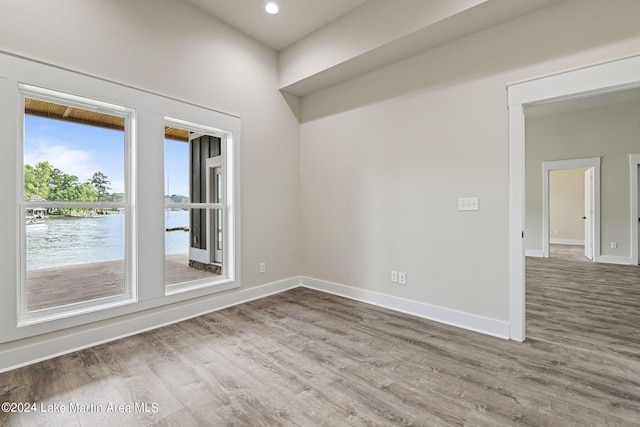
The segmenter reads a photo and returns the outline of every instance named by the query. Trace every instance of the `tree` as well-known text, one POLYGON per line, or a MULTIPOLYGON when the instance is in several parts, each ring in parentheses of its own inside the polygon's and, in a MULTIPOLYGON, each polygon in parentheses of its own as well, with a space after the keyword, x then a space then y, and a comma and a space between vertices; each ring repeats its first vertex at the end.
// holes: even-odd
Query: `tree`
POLYGON ((49 192, 52 166, 47 161, 36 163, 35 167, 28 164, 24 166, 24 196, 25 200, 33 201, 36 200, 49 200, 49 192))
POLYGON ((49 196, 48 200, 57 201, 79 201, 78 196, 77 188, 80 184, 77 176, 67 174, 52 166, 51 170, 49 184, 49 196))
POLYGON ((112 193, 108 195, 107 201, 110 202, 117 202, 117 203, 126 201, 125 200, 125 194, 121 192, 119 193, 112 193))
POLYGON ((67 174, 52 165, 47 161, 37 163, 33 166, 26 164, 24 168, 24 198, 28 201, 63 201, 86 202, 104 201, 119 202, 124 201, 124 193, 109 193, 111 183, 106 175, 101 172, 95 172, 90 180, 81 184, 77 176, 67 174))
POLYGON ((91 202, 99 200, 99 195, 94 187, 91 183, 87 182, 87 183, 77 185, 74 189, 74 197, 76 201, 91 202))
POLYGON ((28 164, 24 166, 24 200, 30 201, 37 200, 43 200, 44 198, 40 195, 38 191, 37 186, 35 175, 35 170, 32 166, 28 164))
POLYGON ((89 181, 95 189, 97 193, 97 201, 102 201, 106 199, 106 196, 108 196, 111 189, 109 186, 111 183, 106 175, 101 172, 95 172, 92 177, 89 181))
POLYGON ((185 196, 172 194, 171 196, 167 195, 165 197, 165 202, 168 203, 189 203, 189 198, 185 196))

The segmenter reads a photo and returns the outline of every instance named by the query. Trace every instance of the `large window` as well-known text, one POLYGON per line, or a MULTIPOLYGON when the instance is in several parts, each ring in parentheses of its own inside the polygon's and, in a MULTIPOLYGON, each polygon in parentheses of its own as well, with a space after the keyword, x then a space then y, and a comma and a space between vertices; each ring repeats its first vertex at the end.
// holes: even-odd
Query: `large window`
POLYGON ((226 247, 232 245, 232 238, 227 225, 232 189, 229 169, 232 144, 232 137, 230 133, 195 124, 167 118, 165 128, 165 282, 169 293, 223 282, 233 276, 233 266, 228 262, 229 252, 226 247))
POLYGON ((21 223, 22 255, 21 263, 23 271, 20 289, 20 318, 25 322, 113 305, 134 300, 133 284, 129 274, 132 257, 130 241, 131 216, 129 200, 129 155, 133 112, 127 108, 23 85, 21 91, 24 107, 23 122, 21 223))
POLYGON ((0 139, 4 146, 0 162, 0 196, 9 204, 0 210, 0 233, 3 253, 0 264, 5 286, 0 286, 0 344, 53 332, 83 326, 67 335, 71 346, 130 333, 208 310, 213 294, 240 287, 240 225, 239 164, 240 118, 199 106, 30 60, 0 53, 0 139))

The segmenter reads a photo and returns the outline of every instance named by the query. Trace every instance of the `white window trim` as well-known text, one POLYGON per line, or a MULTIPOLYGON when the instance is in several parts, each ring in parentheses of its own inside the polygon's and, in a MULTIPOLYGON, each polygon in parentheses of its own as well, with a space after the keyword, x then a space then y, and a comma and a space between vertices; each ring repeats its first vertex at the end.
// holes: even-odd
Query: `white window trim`
POLYGON ((223 262, 222 272, 220 276, 166 285, 165 289, 166 295, 172 295, 199 289, 221 287, 234 281, 236 276, 235 243, 236 237, 234 232, 235 226, 233 211, 235 190, 234 183, 234 141, 232 132, 170 117, 164 117, 165 125, 193 132, 202 135, 208 135, 220 138, 221 142, 221 165, 224 177, 224 185, 222 195, 223 203, 165 203, 164 208, 171 207, 189 209, 220 209, 223 214, 223 237, 224 241, 222 258, 223 262))
POLYGON ((17 326, 21 327, 112 308, 137 302, 137 284, 133 273, 136 263, 134 219, 132 192, 135 173, 132 169, 131 153, 135 152, 135 110, 118 104, 113 104, 26 84, 18 83, 18 91, 20 95, 19 112, 20 121, 19 132, 20 146, 18 164, 22 166, 18 170, 17 184, 18 182, 18 212, 20 236, 18 248, 19 258, 17 301, 18 319, 17 326), (49 201, 45 202, 24 200, 24 137, 25 97, 75 107, 80 109, 104 113, 124 118, 124 148, 125 202, 79 202, 49 201), (120 208, 125 210, 124 270, 124 292, 120 295, 94 299, 32 311, 27 311, 26 248, 26 227, 23 214, 27 208, 65 208, 116 209, 120 208))
MULTIPOLYGON (((0 210, 0 231, 5 249, 0 260, 0 268, 11 285, 2 288, 0 295, 0 344, 61 330, 78 327, 93 329, 89 324, 105 321, 114 326, 121 322, 136 323, 136 330, 143 330, 176 321, 176 304, 199 298, 205 302, 219 292, 239 288, 241 284, 241 214, 240 147, 241 118, 209 108, 142 90, 136 88, 0 51, 0 139, 7 142, 0 157, 0 176, 6 185, 0 187, 0 194, 7 200, 14 200, 14 208, 0 210), (22 142, 19 130, 21 121, 19 83, 45 88, 117 105, 126 105, 136 111, 136 148, 145 153, 144 159, 132 150, 130 161, 137 174, 131 177, 136 181, 131 190, 133 232, 137 237, 131 251, 137 255, 137 264, 132 265, 131 275, 137 278, 138 301, 134 303, 26 325, 19 327, 17 307, 18 293, 17 284, 20 268, 20 257, 14 248, 19 247, 20 238, 18 202, 23 197, 17 176, 22 179, 22 163, 18 152, 22 142), (164 205, 162 161, 164 134, 162 127, 165 116, 186 118, 193 123, 204 123, 229 134, 227 141, 231 150, 226 172, 233 176, 233 188, 227 199, 232 203, 227 212, 229 230, 233 230, 233 239, 227 248, 233 268, 226 284, 195 289, 169 295, 164 287, 163 213, 160 207, 164 205), (146 313, 153 309, 153 321, 146 313)), ((114 338, 96 333, 95 342, 114 338)), ((189 318, 188 310, 181 316, 189 318)))

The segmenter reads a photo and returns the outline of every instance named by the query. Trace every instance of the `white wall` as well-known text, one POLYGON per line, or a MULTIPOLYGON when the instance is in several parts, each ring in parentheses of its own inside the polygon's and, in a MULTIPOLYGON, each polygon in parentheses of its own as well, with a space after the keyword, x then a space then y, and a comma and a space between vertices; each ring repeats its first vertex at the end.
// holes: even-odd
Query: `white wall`
POLYGON ((526 124, 525 168, 526 172, 526 248, 532 250, 542 250, 542 161, 585 158, 602 156, 601 179, 601 255, 620 257, 630 257, 630 195, 629 154, 640 152, 640 128, 638 120, 640 113, 640 102, 625 103, 527 119, 526 124), (617 248, 611 248, 611 242, 617 242, 617 248))
POLYGON ((301 148, 301 196, 304 275, 500 320, 508 320, 508 125, 506 87, 509 82, 639 52, 640 32, 636 18, 640 12, 640 1, 588 1, 582 0, 565 2, 459 40, 304 98, 302 102, 301 148), (457 197, 479 196, 479 212, 458 212, 457 197), (408 284, 402 287, 389 281, 391 269, 408 272, 408 284))
MULTIPOLYGON (((178 0, 61 0, 54 2, 19 0, 2 2, 0 49, 216 109, 242 118, 242 207, 243 289, 300 274, 500 320, 508 320, 508 252, 507 83, 555 71, 638 52, 640 1, 571 0, 464 38, 304 98, 301 103, 302 123, 300 127, 278 89, 277 56, 274 52, 178 0), (479 212, 458 212, 457 197, 479 196, 479 212), (389 282, 390 269, 408 272, 408 284, 402 287, 389 282), (267 262, 267 274, 257 274, 260 261, 267 262)), ((91 325, 1 345, 0 353, 46 345, 54 352, 68 351, 66 338, 84 334, 107 340, 91 325)), ((125 325, 137 317, 130 316, 97 326, 125 325)), ((1 253, 15 260, 12 247, 2 246, 1 253)), ((156 311, 146 314, 152 328, 156 311)), ((198 301, 202 308, 210 304, 206 298, 198 301)))
MULTIPOLYGON (((240 117, 242 121, 241 140, 242 236, 242 282, 240 292, 256 286, 296 276, 300 273, 298 215, 299 187, 298 122, 278 90, 277 53, 179 0, 62 0, 54 2, 16 0, 2 2, 0 33, 0 50, 24 56, 203 106, 240 117), (267 262, 267 274, 258 274, 259 262, 267 262)), ((24 341, 0 345, 0 360, 4 351, 45 342, 52 337, 63 338, 88 328, 76 328, 61 333, 45 335, 24 341)), ((14 259, 15 244, 4 244, 0 249, 0 259, 14 259)), ((15 263, 2 263, 4 279, 15 277, 15 263)), ((14 188, 4 186, 2 194, 13 194, 14 188)), ((10 279, 3 286, 13 286, 14 281, 10 279)), ((206 297, 198 303, 207 306, 206 297)), ((9 224, 12 240, 14 227, 9 224)))
POLYGON ((181 1, 175 0, 64 0, 53 2, 22 0, 4 2, 0 28, 0 49, 85 73, 190 102, 240 117, 242 121, 242 177, 244 286, 250 286, 298 274, 297 204, 298 197, 298 124, 278 90, 277 53, 181 1), (259 261, 268 262, 268 271, 265 276, 257 274, 259 261))
POLYGON ((279 53, 280 87, 285 87, 359 57, 417 31, 462 12, 484 2, 486 0, 431 0, 427 2, 420 0, 403 0, 392 2, 385 0, 369 0, 364 3, 284 49, 279 53))
POLYGON ((549 176, 549 209, 550 215, 549 219, 550 239, 551 243, 570 244, 584 244, 584 217, 585 192, 584 177, 585 169, 570 169, 568 170, 558 170, 550 171, 549 176))

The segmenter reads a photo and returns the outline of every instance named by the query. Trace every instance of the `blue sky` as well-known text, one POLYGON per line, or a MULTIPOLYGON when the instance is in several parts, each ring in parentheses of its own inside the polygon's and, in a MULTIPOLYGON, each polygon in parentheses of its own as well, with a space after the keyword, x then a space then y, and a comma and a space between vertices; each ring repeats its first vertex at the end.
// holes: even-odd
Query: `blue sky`
POLYGON ((166 139, 165 144, 165 195, 171 195, 176 194, 178 195, 189 196, 189 143, 166 139))
MULTIPOLYGON (((78 176, 80 182, 85 182, 92 177, 93 172, 103 172, 111 182, 111 192, 124 192, 124 133, 120 131, 39 117, 25 114, 25 140, 24 163, 32 165, 41 161, 46 161, 66 174, 78 176)), ((165 191, 171 191, 165 194, 178 194, 188 196, 188 176, 189 172, 188 143, 167 140, 165 144, 165 191)))

